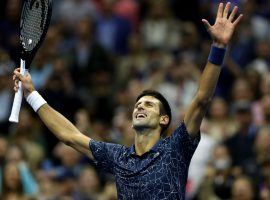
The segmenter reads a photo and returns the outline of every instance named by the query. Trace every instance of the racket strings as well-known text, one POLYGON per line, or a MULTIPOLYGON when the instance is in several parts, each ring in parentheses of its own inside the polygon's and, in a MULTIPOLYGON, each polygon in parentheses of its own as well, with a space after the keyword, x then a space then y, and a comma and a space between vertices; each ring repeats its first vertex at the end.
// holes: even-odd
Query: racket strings
POLYGON ((21 30, 20 37, 22 44, 23 47, 25 51, 30 51, 34 49, 41 39, 42 36, 46 25, 47 19, 48 21, 49 4, 48 0, 26 0, 24 4, 24 5, 21 18, 21 30))

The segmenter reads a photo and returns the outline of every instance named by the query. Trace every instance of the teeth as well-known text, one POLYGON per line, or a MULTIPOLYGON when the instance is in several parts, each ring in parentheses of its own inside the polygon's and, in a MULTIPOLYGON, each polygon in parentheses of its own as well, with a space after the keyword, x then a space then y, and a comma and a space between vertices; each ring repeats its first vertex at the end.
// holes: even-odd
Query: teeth
POLYGON ((136 118, 145 118, 147 116, 144 114, 137 114, 136 118))

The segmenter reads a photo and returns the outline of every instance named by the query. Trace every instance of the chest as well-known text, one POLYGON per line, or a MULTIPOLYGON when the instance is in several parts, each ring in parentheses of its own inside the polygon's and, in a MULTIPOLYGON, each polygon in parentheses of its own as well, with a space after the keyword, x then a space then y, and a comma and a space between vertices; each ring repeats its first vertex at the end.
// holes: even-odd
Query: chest
POLYGON ((124 158, 120 158, 115 168, 115 173, 116 181, 122 184, 127 185, 131 187, 139 187, 142 185, 149 187, 153 186, 157 186, 157 184, 164 184, 168 183, 169 184, 173 182, 179 182, 181 178, 181 175, 186 174, 187 170, 186 165, 181 156, 173 153, 161 152, 152 152, 142 157, 132 156, 128 156, 124 158))
POLYGON ((155 153, 147 159, 145 158, 142 160, 138 158, 131 159, 129 158, 123 162, 119 162, 118 166, 115 170, 115 175, 117 188, 119 199, 158 199, 179 199, 180 193, 184 191, 184 186, 186 182, 185 174, 187 174, 187 172, 183 165, 181 165, 181 160, 172 159, 170 155, 166 155, 159 153, 155 153))

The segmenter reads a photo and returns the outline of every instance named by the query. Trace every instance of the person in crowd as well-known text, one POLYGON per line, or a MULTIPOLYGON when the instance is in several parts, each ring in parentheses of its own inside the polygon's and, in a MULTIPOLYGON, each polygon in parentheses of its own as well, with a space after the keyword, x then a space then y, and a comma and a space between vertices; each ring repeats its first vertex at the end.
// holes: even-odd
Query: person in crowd
POLYGON ((30 183, 30 176, 28 176, 29 173, 26 168, 22 165, 18 163, 14 162, 10 161, 12 162, 7 162, 1 169, 2 176, 1 187, 0 199, 11 200, 30 200, 30 197, 34 195, 34 193, 29 193, 28 194, 29 190, 33 189, 37 185, 29 185, 30 183), (32 186, 33 188, 29 188, 29 186, 31 187, 32 186))
POLYGON ((253 122, 251 110, 251 106, 250 102, 239 102, 234 105, 234 111, 235 118, 238 123, 238 128, 236 132, 230 137, 224 141, 224 144, 228 147, 230 154, 232 157, 233 166, 242 166, 244 161, 249 158, 253 156, 253 146, 254 142, 258 129, 258 128, 253 122), (241 147, 245 146, 245 148, 241 147))
POLYGON ((234 182, 233 181, 232 190, 232 200, 253 200, 254 198, 254 192, 251 180, 247 177, 243 176, 239 176, 241 177, 236 178, 234 182))
POLYGON ((202 200, 207 199, 229 199, 231 196, 231 189, 233 181, 233 179, 231 167, 231 158, 228 150, 226 146, 221 144, 216 146, 213 151, 212 158, 209 164, 204 172, 204 177, 201 185, 198 192, 198 198, 202 200))

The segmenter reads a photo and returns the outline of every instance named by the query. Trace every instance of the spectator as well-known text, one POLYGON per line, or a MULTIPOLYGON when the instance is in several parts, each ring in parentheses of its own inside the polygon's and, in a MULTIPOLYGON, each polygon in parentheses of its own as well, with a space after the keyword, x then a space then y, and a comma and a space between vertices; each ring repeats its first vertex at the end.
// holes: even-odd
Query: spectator
POLYGON ((127 46, 128 42, 128 38, 131 33, 132 29, 131 28, 131 24, 125 19, 121 17, 114 14, 112 9, 115 2, 112 0, 105 0, 104 5, 101 11, 101 13, 98 17, 96 21, 96 39, 98 43, 102 45, 105 49, 113 55, 113 54, 120 55, 125 55, 128 51, 127 46))
POLYGON ((252 92, 251 87, 249 82, 245 77, 241 77, 237 79, 236 79, 233 85, 232 90, 231 96, 232 104, 243 101, 252 101, 254 96, 253 91, 252 92))
POLYGON ((143 76, 143 73, 147 71, 148 59, 147 51, 146 53, 144 50, 142 44, 141 38, 139 34, 133 34, 129 37, 128 46, 129 50, 129 54, 121 58, 116 66, 116 71, 117 81, 118 85, 123 86, 127 84, 132 78, 138 78, 143 76))
POLYGON ((251 110, 251 106, 249 102, 238 102, 238 103, 234 105, 234 108, 235 118, 238 123, 238 130, 231 137, 224 141, 229 150, 230 154, 232 158, 232 162, 233 166, 241 166, 243 165, 243 161, 253 156, 253 152, 252 149, 257 132, 257 126, 253 123, 252 119, 251 110), (241 148, 244 146, 246 148, 241 148))
POLYGON ((229 108, 227 103, 223 98, 219 97, 214 97, 214 98, 210 107, 209 112, 209 116, 205 123, 206 129, 205 131, 213 138, 217 141, 221 142, 232 136, 236 131, 237 125, 230 116, 229 112, 229 108))
POLYGON ((146 48, 157 48, 169 50, 173 50, 177 48, 176 45, 180 43, 180 27, 179 22, 172 17, 170 9, 167 1, 163 0, 152 0, 150 6, 151 4, 149 15, 142 23, 141 30, 143 42, 146 48))
POLYGON ((75 196, 75 200, 82 200, 80 199, 87 200, 96 200, 100 199, 101 193, 102 192, 101 187, 100 179, 96 171, 93 167, 84 167, 80 172, 78 183, 77 190, 74 196, 75 196))
POLYGON ((29 199, 28 196, 30 197, 37 193, 37 186, 32 176, 26 167, 23 163, 7 162, 2 169, 2 182, 1 199, 10 200, 25 200, 29 199))
POLYGON ((243 172, 251 178, 254 184, 256 191, 260 191, 264 193, 266 191, 265 189, 269 186, 268 179, 269 181, 268 165, 270 158, 269 153, 268 153, 270 149, 270 132, 268 127, 261 127, 259 130, 255 140, 254 147, 253 146, 254 153, 254 157, 252 157, 246 160, 243 165, 243 172))
POLYGON ((212 155, 214 150, 215 150, 217 143, 213 138, 211 135, 202 131, 201 134, 201 140, 196 151, 192 158, 189 169, 188 179, 187 194, 187 199, 193 199, 196 195, 202 183, 203 185, 204 183, 204 172, 207 170, 211 170, 208 165, 211 161, 211 157, 208 157, 204 156, 206 153, 212 155))
POLYGON ((9 124, 8 123, 8 118, 10 113, 11 105, 12 100, 11 99, 12 95, 9 89, 8 75, 6 73, 4 74, 0 72, 0 103, 1 107, 0 118, 0 132, 2 132, 4 133, 8 131, 9 124))
POLYGON ((251 181, 250 180, 248 177, 238 177, 234 182, 232 186, 232 200, 253 200, 254 198, 254 192, 251 181))
POLYGON ((132 26, 133 31, 138 31, 139 19, 139 9, 138 2, 135 0, 119 0, 121 1, 117 1, 114 6, 114 10, 115 14, 124 18, 128 20, 132 26))
POLYGON ((214 150, 212 155, 213 155, 212 159, 209 166, 208 166, 204 172, 204 178, 203 180, 198 194, 198 198, 202 200, 207 199, 229 199, 231 195, 231 190, 233 179, 232 173, 231 170, 231 158, 228 149, 223 145, 217 145, 214 150))
POLYGON ((88 17, 88 18, 93 17, 93 18, 97 16, 98 14, 96 9, 95 4, 92 3, 92 1, 86 0, 62 0, 58 2, 57 3, 57 8, 58 12, 56 13, 55 20, 58 20, 62 22, 60 23, 66 23, 70 26, 74 26, 77 23, 82 19, 88 17))
POLYGON ((249 63, 248 67, 253 69, 260 73, 262 75, 266 74, 269 70, 270 58, 270 41, 264 40, 259 40, 255 45, 255 59, 249 63))
POLYGON ((12 137, 10 137, 10 142, 13 144, 17 145, 22 151, 24 157, 22 158, 28 163, 28 167, 32 170, 36 170, 39 166, 41 162, 45 155, 45 150, 46 142, 43 137, 42 133, 42 129, 40 128, 39 124, 36 123, 36 119, 31 115, 30 111, 24 108, 22 108, 20 112, 20 119, 19 117, 20 122, 16 128, 14 128, 12 137))

